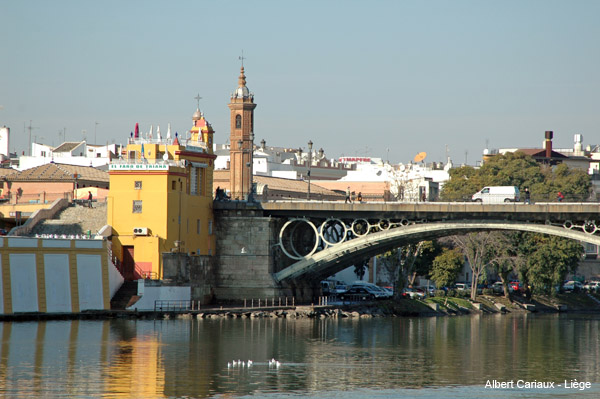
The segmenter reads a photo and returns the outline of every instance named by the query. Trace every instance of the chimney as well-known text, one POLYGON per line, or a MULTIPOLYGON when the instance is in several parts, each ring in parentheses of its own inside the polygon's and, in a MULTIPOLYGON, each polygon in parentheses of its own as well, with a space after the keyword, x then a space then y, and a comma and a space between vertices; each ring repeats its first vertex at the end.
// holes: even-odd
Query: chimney
POLYGON ((546 131, 545 134, 545 152, 546 158, 550 159, 551 157, 552 149, 552 145, 553 131, 546 131))

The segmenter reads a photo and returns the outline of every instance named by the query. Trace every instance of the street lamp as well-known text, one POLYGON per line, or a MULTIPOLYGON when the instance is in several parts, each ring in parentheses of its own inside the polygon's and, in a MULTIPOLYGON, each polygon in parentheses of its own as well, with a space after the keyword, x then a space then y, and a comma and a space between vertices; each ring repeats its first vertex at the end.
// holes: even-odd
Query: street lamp
POLYGON ((313 142, 309 140, 308 145, 308 174, 307 172, 308 178, 308 185, 307 200, 310 200, 310 194, 311 174, 312 152, 313 142))
MULTIPOLYGON (((243 170, 244 172, 243 165, 243 152, 242 152, 241 153, 241 160, 240 165, 242 166, 241 169, 240 167, 242 176, 241 181, 241 194, 240 192, 237 198, 241 198, 243 201, 243 170)), ((238 150, 241 151, 243 146, 243 142, 242 140, 238 140, 238 150)))

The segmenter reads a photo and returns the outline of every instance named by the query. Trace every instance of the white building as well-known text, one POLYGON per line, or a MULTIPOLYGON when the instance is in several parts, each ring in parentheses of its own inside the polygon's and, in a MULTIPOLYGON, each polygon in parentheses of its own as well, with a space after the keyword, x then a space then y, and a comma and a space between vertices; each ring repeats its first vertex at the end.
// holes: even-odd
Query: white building
POLYGON ((4 127, 0 127, 0 161, 2 161, 9 158, 10 157, 9 150, 9 148, 10 128, 3 126, 4 127))
MULTIPOLYGON (((309 170, 312 179, 325 180, 337 180, 346 175, 346 174, 355 167, 342 164, 334 160, 327 159, 323 149, 318 150, 311 150, 310 153, 298 149, 294 149, 279 147, 267 147, 266 142, 262 139, 260 147, 255 147, 253 154, 253 174, 257 175, 275 177, 296 180, 307 180, 309 170)), ((215 163, 215 170, 220 170, 229 169, 230 161, 229 151, 230 147, 228 144, 215 145, 214 152, 217 156, 215 163)))
POLYGON ((32 143, 31 156, 21 156, 19 159, 19 165, 18 170, 24 170, 43 165, 52 162, 60 164, 65 164, 77 166, 85 166, 100 167, 108 165, 111 159, 116 158, 120 152, 120 145, 113 144, 107 145, 89 145, 85 140, 80 142, 66 142, 56 147, 38 143, 32 143))

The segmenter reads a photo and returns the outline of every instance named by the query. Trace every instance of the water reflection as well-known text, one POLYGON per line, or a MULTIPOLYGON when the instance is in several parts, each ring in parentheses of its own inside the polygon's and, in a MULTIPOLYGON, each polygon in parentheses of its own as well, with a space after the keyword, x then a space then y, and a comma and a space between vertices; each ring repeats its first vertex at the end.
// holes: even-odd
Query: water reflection
POLYGON ((425 318, 287 320, 283 319, 255 319, 62 321, 26 323, 1 323, 0 370, 0 394, 12 397, 141 397, 146 398, 231 396, 266 394, 273 392, 308 393, 317 398, 327 392, 374 390, 381 392, 408 388, 466 386, 483 387, 487 380, 507 381, 516 379, 560 382, 575 378, 579 381, 600 382, 600 371, 597 361, 600 349, 598 329, 600 317, 595 315, 504 315, 459 317, 425 318), (227 367, 227 362, 254 360, 253 367, 227 367), (271 357, 283 362, 280 368, 269 367, 268 361, 271 357))

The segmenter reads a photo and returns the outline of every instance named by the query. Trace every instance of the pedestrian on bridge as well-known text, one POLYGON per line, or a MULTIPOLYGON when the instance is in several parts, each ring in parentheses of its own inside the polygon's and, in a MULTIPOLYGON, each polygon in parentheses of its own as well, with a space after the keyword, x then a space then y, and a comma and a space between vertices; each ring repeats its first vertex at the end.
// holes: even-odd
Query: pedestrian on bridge
POLYGON ((564 194, 563 196, 562 192, 559 191, 557 195, 557 200, 558 202, 562 202, 563 198, 564 200, 564 194))
POLYGON ((351 191, 349 186, 348 185, 346 192, 346 194, 345 203, 349 203, 348 202, 352 203, 351 195, 351 191))
POLYGON ((525 188, 525 204, 530 204, 530 192, 528 188, 525 188))

